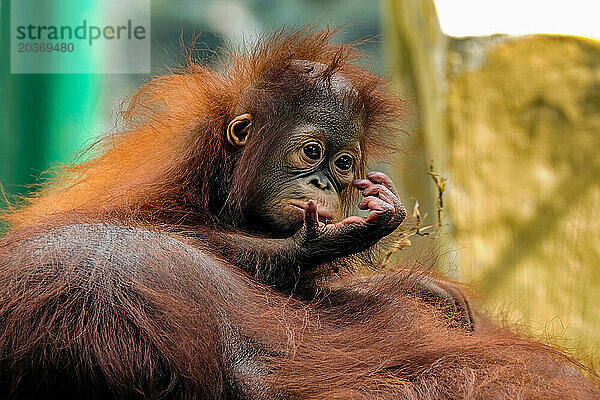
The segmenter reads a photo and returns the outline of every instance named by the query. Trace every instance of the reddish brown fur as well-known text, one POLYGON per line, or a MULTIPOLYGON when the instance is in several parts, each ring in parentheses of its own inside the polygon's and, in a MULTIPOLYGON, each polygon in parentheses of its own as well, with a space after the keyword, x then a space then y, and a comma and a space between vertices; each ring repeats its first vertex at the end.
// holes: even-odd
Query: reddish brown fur
MULTIPOLYGON (((273 374, 256 377, 258 390, 248 393, 254 398, 363 399, 587 399, 598 398, 600 391, 595 378, 583 379, 578 365, 554 349, 490 325, 481 325, 476 333, 449 328, 437 311, 406 294, 407 277, 395 274, 341 279, 333 284, 386 293, 391 302, 375 306, 359 296, 336 305, 297 302, 258 284, 227 263, 220 263, 228 278, 207 276, 176 260, 189 258, 187 248, 142 249, 161 266, 145 273, 137 271, 131 284, 135 294, 121 295, 114 283, 125 279, 120 271, 104 267, 101 261, 85 276, 77 272, 77 259, 60 266, 60 274, 52 274, 52 284, 47 284, 48 272, 41 265, 59 265, 65 254, 48 253, 34 265, 18 263, 33 251, 31 243, 21 244, 24 238, 35 237, 39 228, 23 230, 3 239, 0 261, 10 252, 12 262, 2 264, 0 310, 4 318, 0 341, 3 356, 12 355, 11 374, 25 376, 34 356, 42 358, 51 370, 65 356, 75 364, 83 387, 107 384, 118 398, 127 397, 133 388, 148 397, 157 395, 150 380, 166 363, 174 374, 168 398, 191 398, 190 392, 201 398, 222 398, 223 378, 219 358, 221 320, 214 310, 226 313, 229 322, 251 339, 266 345, 274 356, 263 355, 265 363, 273 368, 273 374)), ((0 391, 12 383, 0 380, 0 391)), ((100 392, 100 398, 107 398, 110 393, 100 392)))
POLYGON ((185 72, 155 78, 135 95, 125 115, 127 130, 103 140, 94 158, 68 167, 25 205, 4 216, 14 230, 0 242, 0 372, 12 380, 0 381, 2 392, 10 385, 24 398, 36 389, 21 383, 51 375, 58 366, 64 366, 70 384, 82 393, 94 390, 92 397, 128 397, 134 391, 143 398, 224 398, 229 371, 223 357, 231 344, 223 338, 231 327, 269 351, 257 358, 271 370, 269 374, 250 376, 246 393, 251 398, 406 399, 577 399, 600 398, 596 375, 583 378, 580 366, 556 350, 486 323, 474 333, 450 328, 441 313, 408 294, 414 279, 398 272, 364 277, 343 276, 331 280, 328 292, 308 302, 286 297, 253 280, 233 264, 217 259, 204 245, 186 235, 196 229, 206 229, 212 224, 235 223, 235 210, 242 207, 256 162, 272 138, 262 137, 237 160, 228 153, 223 130, 240 105, 252 108, 271 127, 279 123, 268 119, 265 103, 278 88, 267 85, 294 60, 312 60, 328 65, 326 74, 341 73, 360 93, 354 107, 364 117, 363 153, 378 153, 403 110, 403 103, 386 92, 380 79, 349 64, 356 53, 351 46, 330 44, 331 31, 314 33, 304 30, 289 37, 275 36, 249 55, 232 55, 224 61, 219 74, 192 62, 185 72), (163 232, 179 241, 174 243, 160 239, 159 251, 144 241, 139 243, 140 262, 130 271, 111 268, 107 260, 99 257, 83 272, 79 257, 54 250, 32 258, 40 245, 35 238, 61 226, 97 220, 163 232), (336 303, 337 287, 384 295, 383 301, 373 303, 369 297, 344 294, 336 303), (214 214, 219 209, 229 210, 231 219, 223 221, 214 214))

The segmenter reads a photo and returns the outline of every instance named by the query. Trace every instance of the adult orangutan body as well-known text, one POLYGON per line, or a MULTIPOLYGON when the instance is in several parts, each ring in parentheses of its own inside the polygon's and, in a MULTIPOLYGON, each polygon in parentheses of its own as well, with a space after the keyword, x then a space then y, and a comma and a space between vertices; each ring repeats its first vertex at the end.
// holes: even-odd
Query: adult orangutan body
POLYGON ((14 228, 0 243, 0 392, 4 398, 159 398, 188 399, 398 398, 431 399, 454 398, 506 398, 584 399, 600 396, 597 380, 580 375, 578 365, 556 351, 485 323, 473 331, 473 317, 461 294, 451 286, 398 272, 355 277, 342 271, 361 260, 353 255, 368 249, 397 228, 406 215, 390 180, 383 173, 364 173, 368 155, 381 151, 402 111, 402 103, 386 92, 380 79, 350 64, 355 51, 347 45, 329 44, 330 34, 302 31, 287 38, 274 37, 248 55, 231 55, 218 73, 192 63, 186 72, 155 78, 134 97, 125 117, 129 129, 107 139, 102 151, 88 161, 69 167, 23 207, 5 216, 14 228), (368 211, 367 217, 347 216, 358 188, 363 196, 358 207, 368 211), (341 276, 327 273, 341 268, 341 276))

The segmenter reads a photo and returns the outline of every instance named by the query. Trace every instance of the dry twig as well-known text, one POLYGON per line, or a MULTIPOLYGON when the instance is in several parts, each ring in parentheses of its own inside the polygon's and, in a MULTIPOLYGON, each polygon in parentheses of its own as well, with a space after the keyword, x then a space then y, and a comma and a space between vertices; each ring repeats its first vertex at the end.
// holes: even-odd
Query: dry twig
POLYGON ((433 227, 433 225, 423 226, 423 222, 427 218, 427 214, 421 215, 420 204, 416 198, 412 215, 414 222, 414 226, 407 228, 401 225, 398 229, 399 235, 391 244, 381 264, 382 267, 387 266, 393 254, 408 247, 412 244, 410 237, 415 236, 429 236, 435 232, 439 232, 443 224, 443 210, 444 208, 443 197, 446 187, 447 178, 440 175, 434 171, 433 164, 431 164, 429 174, 432 178, 436 186, 438 192, 437 203, 437 212, 438 222, 436 230, 432 232, 427 231, 433 227))

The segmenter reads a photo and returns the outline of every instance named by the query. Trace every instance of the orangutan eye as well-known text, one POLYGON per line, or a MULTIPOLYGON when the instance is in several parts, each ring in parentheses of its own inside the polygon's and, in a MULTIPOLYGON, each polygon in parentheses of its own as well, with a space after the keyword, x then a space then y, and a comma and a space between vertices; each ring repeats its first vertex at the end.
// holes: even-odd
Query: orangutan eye
POLYGON ((303 152, 306 157, 311 160, 316 161, 320 160, 322 156, 322 148, 320 144, 316 142, 312 142, 307 144, 303 147, 303 152))
POLYGON ((347 154, 344 154, 336 159, 333 164, 338 168, 343 171, 347 171, 351 169, 353 165, 353 157, 347 154))

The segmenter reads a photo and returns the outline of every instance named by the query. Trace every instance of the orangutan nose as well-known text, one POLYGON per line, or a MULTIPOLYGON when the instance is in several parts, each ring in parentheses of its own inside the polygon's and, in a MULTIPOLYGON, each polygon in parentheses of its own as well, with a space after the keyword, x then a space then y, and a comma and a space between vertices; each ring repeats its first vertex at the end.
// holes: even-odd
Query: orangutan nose
POLYGON ((328 178, 321 172, 317 172, 310 177, 309 184, 310 184, 320 189, 325 191, 329 190, 333 190, 333 187, 330 182, 328 178))

